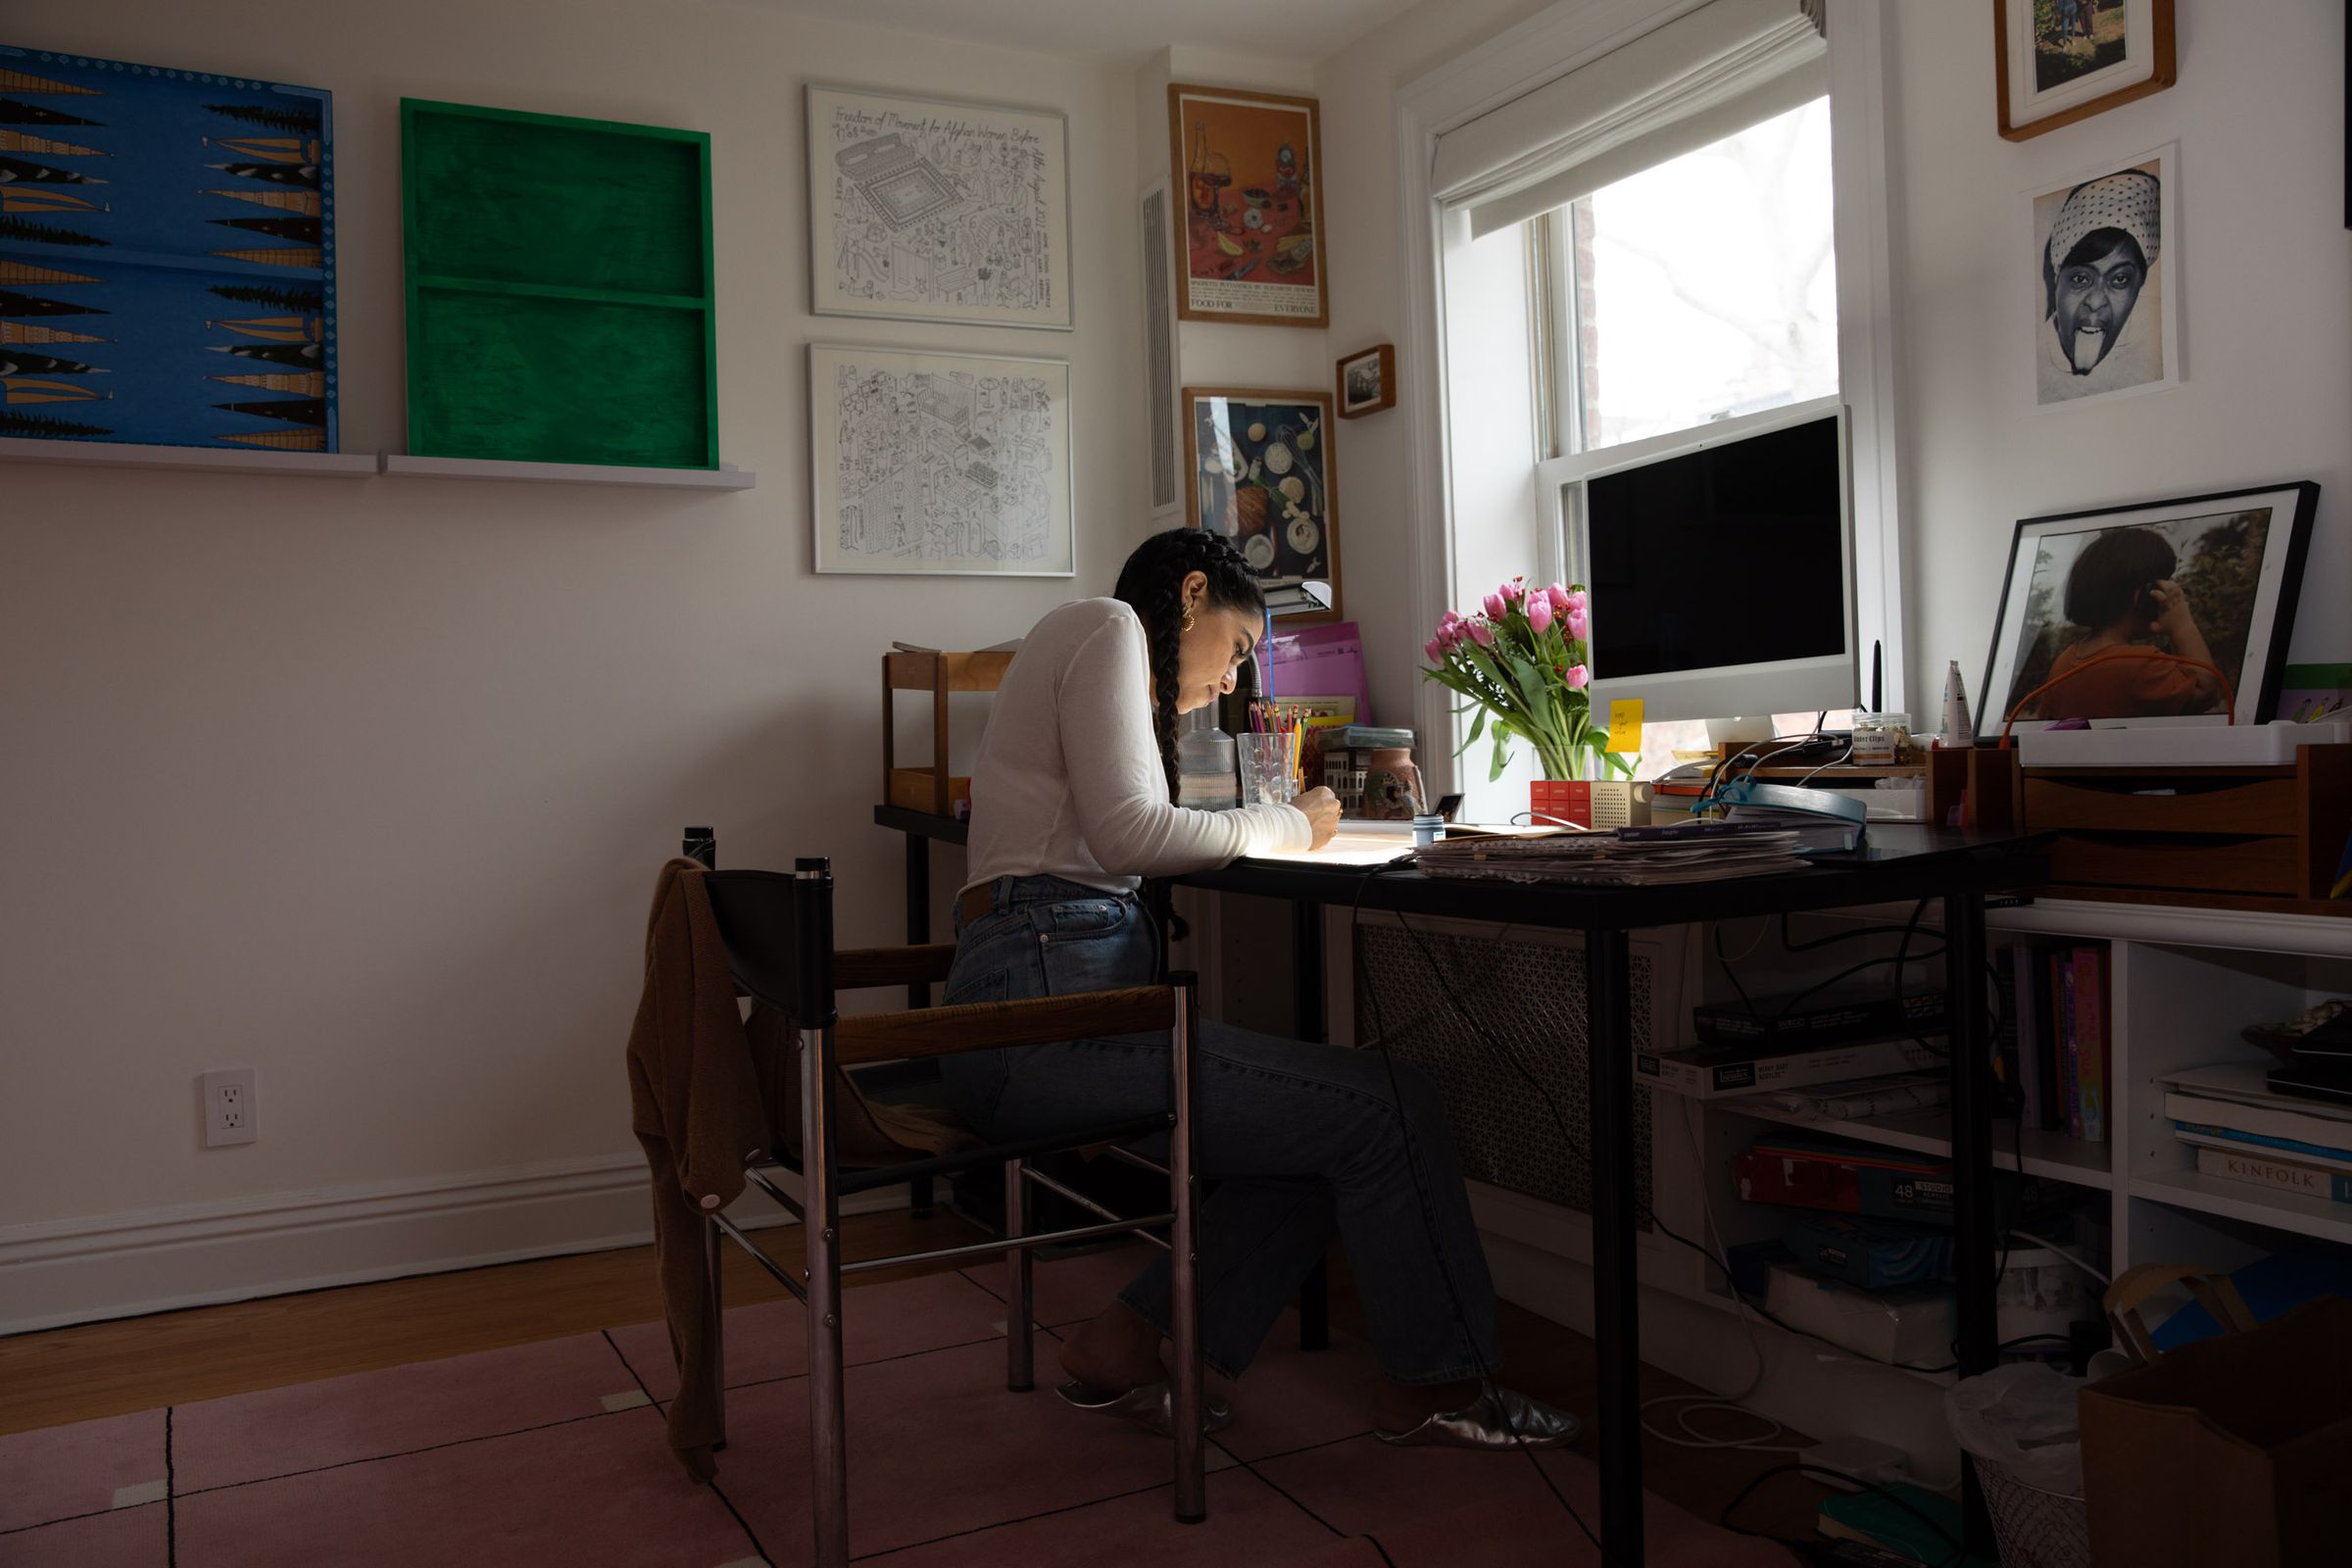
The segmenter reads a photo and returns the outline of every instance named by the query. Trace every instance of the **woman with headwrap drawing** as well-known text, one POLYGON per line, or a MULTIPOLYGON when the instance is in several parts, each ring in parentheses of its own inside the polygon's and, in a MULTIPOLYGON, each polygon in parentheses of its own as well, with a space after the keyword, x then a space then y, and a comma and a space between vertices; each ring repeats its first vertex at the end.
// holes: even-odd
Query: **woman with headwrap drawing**
POLYGON ((2131 388, 2164 378, 2164 347, 2153 273, 2160 247, 2160 183, 2155 175, 2132 168, 2078 186, 2063 203, 2042 250, 2045 319, 2038 336, 2037 370, 2038 402, 2047 404, 2131 388))

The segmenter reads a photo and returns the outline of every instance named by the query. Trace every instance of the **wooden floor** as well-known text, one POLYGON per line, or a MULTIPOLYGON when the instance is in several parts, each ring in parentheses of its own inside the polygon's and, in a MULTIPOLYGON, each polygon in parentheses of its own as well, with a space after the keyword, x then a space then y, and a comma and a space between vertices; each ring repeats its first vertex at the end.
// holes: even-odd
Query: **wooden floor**
MULTIPOLYGON (((637 1248, 340 1288, 0 1338, 0 1435, 566 1336, 662 1316, 651 1248, 637 1248)), ((1595 1387, 1590 1340, 1505 1302, 1500 1322, 1510 1384, 1587 1416, 1588 1456, 1595 1387)), ((1644 1442, 1645 1483, 1658 1494, 1710 1521, 1754 1476, 1789 1454, 1678 1447, 1649 1439, 1644 1442)), ((867 1257, 981 1240, 985 1233, 948 1210, 922 1221, 902 1212, 854 1216, 842 1224, 847 1257, 867 1257)), ((1740 1509, 1739 1524, 1788 1537, 1810 1537, 1813 1511, 1825 1490, 1806 1479, 1778 1477, 1740 1509)), ((738 1248, 729 1247, 724 1288, 730 1305, 773 1298, 785 1294, 738 1248)), ((1331 1317, 1337 1327, 1361 1334, 1361 1314, 1336 1256, 1331 1317)), ((1692 1387, 1645 1365, 1642 1396, 1689 1392, 1692 1387)), ((910 1266, 853 1276, 854 1287, 930 1270, 910 1266)), ((1799 1445, 1808 1440, 1790 1433, 1772 1441, 1799 1445)), ((789 1256, 789 1241, 772 1249, 789 1256)))

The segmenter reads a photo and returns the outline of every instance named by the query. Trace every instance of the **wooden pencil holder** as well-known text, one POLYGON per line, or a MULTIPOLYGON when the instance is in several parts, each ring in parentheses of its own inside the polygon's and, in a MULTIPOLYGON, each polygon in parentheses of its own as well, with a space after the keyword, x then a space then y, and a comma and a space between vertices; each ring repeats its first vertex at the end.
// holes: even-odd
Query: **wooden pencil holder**
POLYGON ((883 655, 883 715, 885 798, 892 807, 953 818, 957 802, 969 802, 970 779, 950 774, 950 694, 956 692, 996 692, 1014 655, 1008 652, 894 651, 883 655), (928 766, 901 767, 896 757, 895 698, 900 691, 928 691, 932 698, 932 760, 928 766))

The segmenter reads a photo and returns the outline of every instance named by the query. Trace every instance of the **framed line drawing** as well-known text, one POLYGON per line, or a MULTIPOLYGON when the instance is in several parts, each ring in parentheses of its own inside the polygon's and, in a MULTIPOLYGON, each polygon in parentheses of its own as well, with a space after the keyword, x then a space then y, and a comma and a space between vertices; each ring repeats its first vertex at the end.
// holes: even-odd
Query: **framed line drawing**
POLYGON ((1338 412, 1342 418, 1361 417, 1396 406, 1395 346, 1382 344, 1336 363, 1338 412))
POLYGON ((1069 362, 821 344, 810 347, 811 473, 815 570, 820 573, 1054 576, 1075 574, 1069 362))
POLYGON ((1979 733, 1996 732, 2014 708, 2020 727, 2036 728, 2067 718, 2136 725, 2252 723, 2268 717, 2278 695, 2319 491, 2317 482, 2300 482, 2024 519, 2016 526, 1984 681, 1979 688, 1979 733), (2138 659, 2114 651, 2136 648, 2171 657, 2138 659))
POLYGON ((1066 115, 1051 110, 955 102, 813 83, 806 90, 813 314, 1068 330, 1073 324, 1066 115))
POLYGON ((1185 193, 1184 222, 1177 228, 1175 250, 1178 312, 1181 318, 1319 327, 1328 323, 1318 104, 1310 98, 1175 83, 1168 86, 1173 187, 1185 193))
POLYGON ((1996 58, 1996 126, 2003 138, 2024 141, 2176 84, 2175 0, 1994 0, 1996 58))
POLYGON ((1342 618, 1336 516, 1336 463, 1330 438, 1332 399, 1325 393, 1215 387, 1187 387, 1182 391, 1186 466, 1192 484, 1190 525, 1217 530, 1239 544, 1277 616, 1296 625, 1342 618), (1329 609, 1321 609, 1300 590, 1309 582, 1329 585, 1329 609))
POLYGON ((2177 172, 2177 143, 2137 157, 2093 167, 2072 179, 2028 193, 2030 260, 2023 262, 2031 301, 2033 404, 2036 408, 2171 388, 2181 381, 2179 253, 2181 227, 2177 172))

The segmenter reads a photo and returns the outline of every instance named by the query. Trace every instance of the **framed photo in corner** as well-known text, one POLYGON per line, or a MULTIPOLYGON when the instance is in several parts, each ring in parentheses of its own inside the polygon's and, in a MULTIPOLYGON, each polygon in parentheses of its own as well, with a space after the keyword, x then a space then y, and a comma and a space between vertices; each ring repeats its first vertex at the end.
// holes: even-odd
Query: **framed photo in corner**
POLYGON ((1395 346, 1383 344, 1337 362, 1336 372, 1339 416, 1346 418, 1359 417, 1396 406, 1395 346))
POLYGON ((1069 365, 1060 361, 812 344, 810 352, 811 478, 815 571, 823 573, 1068 577, 1074 574, 1069 365))
POLYGON ((2181 381, 2180 258, 2181 227, 2176 143, 2152 152, 2088 168, 2063 182, 2026 193, 2028 226, 2020 266, 2027 297, 2019 314, 2032 319, 2033 407, 2040 409, 2091 399, 2168 389, 2181 381))
POLYGON ((1067 119, 1057 111, 956 102, 815 84, 807 88, 811 300, 813 314, 1056 329, 1072 328, 1067 119))
POLYGON ((1182 391, 1186 469, 1191 477, 1191 524, 1219 532, 1238 543, 1264 591, 1271 612, 1297 625, 1341 618, 1336 522, 1336 461, 1330 438, 1332 400, 1324 393, 1188 386, 1182 391))
POLYGON ((2174 0, 1993 0, 1996 40, 1996 125, 2003 138, 2023 141, 2172 86, 2177 79, 2174 0))
POLYGON ((2278 700, 2319 491, 2317 482, 2302 482, 2023 519, 2016 525, 1984 681, 1979 688, 1978 734, 1996 734, 2014 710, 2024 729, 2078 717, 2098 724, 2243 724, 2268 720, 2278 700))
POLYGON ((1173 188, 1183 193, 1182 220, 1175 229, 1176 296, 1180 318, 1320 327, 1328 320, 1318 104, 1311 98, 1174 83, 1168 87, 1173 188))

